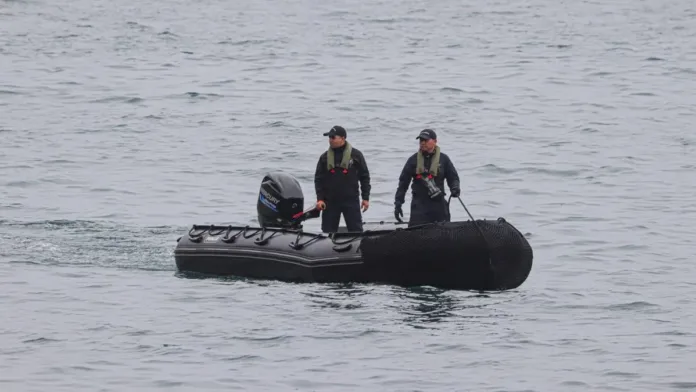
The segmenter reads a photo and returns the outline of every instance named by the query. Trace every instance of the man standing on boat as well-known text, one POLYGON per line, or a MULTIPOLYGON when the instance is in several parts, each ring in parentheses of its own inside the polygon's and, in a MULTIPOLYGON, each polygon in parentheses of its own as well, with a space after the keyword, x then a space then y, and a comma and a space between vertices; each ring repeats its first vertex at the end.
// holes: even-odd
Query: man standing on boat
POLYGON ((406 192, 413 179, 409 222, 408 227, 416 225, 434 222, 450 221, 449 205, 445 199, 444 183, 446 178, 452 197, 460 197, 460 181, 457 170, 448 156, 440 151, 437 141, 436 133, 430 129, 423 129, 415 139, 419 139, 419 151, 408 158, 400 175, 395 196, 395 205, 394 216, 400 223, 403 216, 402 206, 404 202, 406 192))
POLYGON ((359 232, 363 230, 362 225, 361 205, 363 213, 369 208, 370 184, 370 174, 364 157, 361 151, 352 146, 346 141, 347 133, 343 127, 336 125, 329 132, 322 134, 329 137, 329 149, 320 156, 316 169, 314 182, 317 199, 316 207, 322 211, 322 231, 328 233, 337 232, 342 214, 348 231, 359 232), (362 203, 359 201, 362 196, 362 203))

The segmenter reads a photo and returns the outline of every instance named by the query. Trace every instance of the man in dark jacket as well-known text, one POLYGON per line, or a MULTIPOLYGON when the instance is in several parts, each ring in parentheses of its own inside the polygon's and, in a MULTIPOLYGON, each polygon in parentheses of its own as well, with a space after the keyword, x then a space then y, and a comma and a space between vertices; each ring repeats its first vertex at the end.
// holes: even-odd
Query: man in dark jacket
POLYGON ((362 196, 362 212, 366 211, 369 206, 370 186, 370 174, 364 157, 361 151, 352 146, 346 141, 347 135, 346 130, 340 126, 333 126, 329 132, 322 134, 329 137, 330 148, 320 156, 315 173, 315 188, 317 199, 316 207, 322 211, 322 231, 328 233, 337 231, 342 213, 346 224, 347 230, 353 232, 359 232, 363 230, 362 223, 360 196, 362 196))
POLYGON ((444 182, 446 178, 452 197, 460 197, 460 181, 457 170, 448 156, 440 151, 437 141, 436 133, 430 129, 424 129, 417 137, 420 141, 420 148, 418 152, 409 157, 403 168, 402 172, 399 178, 398 186, 395 196, 395 207, 394 216, 399 222, 403 216, 402 208, 407 190, 413 179, 412 190, 412 197, 408 227, 409 226, 441 221, 450 221, 449 206, 445 198, 444 182))

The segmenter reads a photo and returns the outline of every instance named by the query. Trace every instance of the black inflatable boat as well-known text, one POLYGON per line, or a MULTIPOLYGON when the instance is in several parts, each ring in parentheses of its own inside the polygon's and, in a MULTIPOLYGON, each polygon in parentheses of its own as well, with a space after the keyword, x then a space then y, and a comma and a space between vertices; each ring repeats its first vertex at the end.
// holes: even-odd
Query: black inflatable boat
POLYGON ((178 270, 198 273, 268 279, 296 282, 378 282, 409 286, 426 285, 449 289, 476 290, 506 290, 519 287, 527 278, 532 268, 533 251, 525 237, 512 225, 501 217, 494 221, 484 220, 435 223, 417 226, 367 229, 363 232, 316 233, 303 231, 301 222, 319 216, 319 211, 312 209, 303 211, 304 201, 300 185, 294 177, 283 173, 271 173, 263 178, 257 205, 260 226, 194 225, 186 235, 179 238, 175 251, 175 259, 178 270))

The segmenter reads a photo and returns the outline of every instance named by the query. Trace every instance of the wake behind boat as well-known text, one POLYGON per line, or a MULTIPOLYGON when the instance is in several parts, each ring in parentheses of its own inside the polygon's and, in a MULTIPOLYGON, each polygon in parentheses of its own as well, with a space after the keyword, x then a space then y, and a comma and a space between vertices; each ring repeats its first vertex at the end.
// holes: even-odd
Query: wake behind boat
POLYGON ((315 233, 302 230, 302 222, 319 216, 319 211, 314 209, 304 210, 304 199, 300 184, 293 176, 285 173, 270 173, 263 178, 257 204, 260 226, 194 225, 186 235, 179 238, 175 251, 175 259, 178 270, 198 273, 300 282, 335 283, 344 282, 367 283, 371 282, 411 286, 427 285, 447 289, 476 290, 507 290, 517 288, 527 279, 532 267, 533 251, 525 237, 511 224, 504 219, 433 223, 405 228, 397 226, 361 232, 315 233))

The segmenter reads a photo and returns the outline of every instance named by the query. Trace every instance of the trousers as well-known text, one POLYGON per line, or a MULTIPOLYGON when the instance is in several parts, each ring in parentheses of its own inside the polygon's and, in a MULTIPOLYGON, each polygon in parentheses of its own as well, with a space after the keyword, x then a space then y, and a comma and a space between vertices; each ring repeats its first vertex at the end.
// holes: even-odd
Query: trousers
POLYGON ((412 199, 408 227, 435 222, 450 222, 450 216, 449 203, 443 198, 437 200, 427 199, 412 199))
POLYGON ((326 209, 322 211, 322 231, 328 233, 337 232, 339 226, 341 215, 343 215, 346 225, 347 230, 351 232, 363 232, 362 216, 360 208, 360 202, 357 198, 354 200, 350 199, 343 201, 326 201, 326 209))

